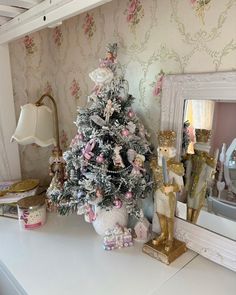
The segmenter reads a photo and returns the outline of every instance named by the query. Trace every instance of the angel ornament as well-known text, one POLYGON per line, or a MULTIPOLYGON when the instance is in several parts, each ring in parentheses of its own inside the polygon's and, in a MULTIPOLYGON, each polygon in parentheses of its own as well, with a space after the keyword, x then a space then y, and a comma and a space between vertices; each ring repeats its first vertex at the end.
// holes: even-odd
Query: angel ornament
POLYGON ((145 160, 145 156, 141 155, 142 154, 137 154, 134 159, 133 164, 132 162, 133 168, 131 172, 131 175, 138 176, 142 176, 142 172, 145 172, 144 165, 145 160))
POLYGON ((125 166, 123 162, 122 158, 120 154, 120 151, 122 148, 123 147, 116 144, 114 149, 113 162, 115 167, 118 168, 125 168, 125 166))
POLYGON ((117 43, 112 43, 114 44, 108 44, 108 46, 106 48, 107 51, 105 59, 102 59, 100 62, 100 67, 107 67, 113 69, 114 66, 117 62, 116 58, 117 56, 117 43))
POLYGON ((57 149, 59 148, 54 148, 52 152, 52 156, 50 156, 49 161, 49 175, 53 177, 53 180, 50 186, 54 188, 56 183, 56 187, 60 187, 63 185, 65 178, 65 162, 61 153, 62 152, 57 149))
POLYGON ((108 98, 106 106, 104 110, 104 113, 103 114, 105 118, 105 122, 108 123, 109 123, 109 120, 113 113, 114 113, 115 109, 113 108, 112 101, 109 99, 108 98))

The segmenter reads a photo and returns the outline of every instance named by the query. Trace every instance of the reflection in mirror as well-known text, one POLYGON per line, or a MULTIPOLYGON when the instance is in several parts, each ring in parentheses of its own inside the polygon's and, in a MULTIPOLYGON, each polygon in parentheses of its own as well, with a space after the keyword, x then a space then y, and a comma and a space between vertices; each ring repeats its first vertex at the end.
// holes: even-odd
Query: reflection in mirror
POLYGON ((228 191, 232 193, 228 195, 230 195, 233 200, 236 193, 236 138, 234 138, 226 153, 226 155, 224 163, 224 167, 225 179, 226 183, 228 186, 228 191))
MULTIPOLYGON (((183 193, 178 199, 187 205, 186 219, 192 223, 196 223, 205 227, 205 223, 209 223, 210 219, 205 217, 210 213, 229 219, 228 222, 236 221, 236 129, 232 126, 236 126, 236 103, 207 100, 185 100, 183 119, 182 160, 185 167, 185 187, 183 193)), ((217 231, 212 223, 209 229, 217 231)))

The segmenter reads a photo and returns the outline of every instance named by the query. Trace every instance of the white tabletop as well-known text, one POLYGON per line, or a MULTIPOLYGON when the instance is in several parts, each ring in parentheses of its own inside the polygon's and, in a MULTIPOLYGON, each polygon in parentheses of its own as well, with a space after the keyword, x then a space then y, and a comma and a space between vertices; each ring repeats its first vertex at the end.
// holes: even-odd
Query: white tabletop
POLYGON ((101 237, 96 234, 92 226, 76 215, 65 217, 50 214, 47 223, 40 229, 29 231, 20 231, 18 221, 0 217, 0 231, 1 235, 0 252, 0 262, 3 267, 7 268, 9 272, 29 295, 71 295, 75 294, 86 295, 120 295, 133 294, 137 295, 182 294, 203 294, 206 290, 215 295, 236 295, 236 274, 201 257, 192 251, 188 251, 169 266, 165 265, 143 253, 141 244, 137 244, 133 247, 111 251, 103 251, 101 237), (203 292, 197 292, 196 286, 203 292))

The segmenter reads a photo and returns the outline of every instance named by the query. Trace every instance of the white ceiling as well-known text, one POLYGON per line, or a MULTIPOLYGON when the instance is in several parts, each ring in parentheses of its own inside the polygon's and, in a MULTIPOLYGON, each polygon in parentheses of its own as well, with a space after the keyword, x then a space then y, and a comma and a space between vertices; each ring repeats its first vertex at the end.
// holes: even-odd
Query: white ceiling
POLYGON ((8 43, 21 37, 45 28, 55 26, 67 19, 87 11, 104 4, 113 1, 111 0, 0 0, 0 17, 2 20, 2 24, 0 24, 0 45, 3 44, 8 43))
POLYGON ((43 0, 0 0, 0 26, 9 21, 18 15, 26 11, 32 7, 40 3, 41 2, 43 2, 43 0))

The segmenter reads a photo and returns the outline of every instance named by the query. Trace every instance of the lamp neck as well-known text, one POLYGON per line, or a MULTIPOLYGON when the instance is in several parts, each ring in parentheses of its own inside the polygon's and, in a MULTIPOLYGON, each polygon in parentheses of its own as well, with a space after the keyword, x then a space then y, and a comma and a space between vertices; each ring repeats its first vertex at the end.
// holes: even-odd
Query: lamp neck
POLYGON ((59 132, 59 127, 58 114, 56 102, 54 98, 49 94, 43 94, 38 101, 36 101, 35 105, 38 106, 42 105, 44 103, 42 103, 45 97, 47 97, 52 101, 54 108, 55 116, 55 120, 56 136, 56 149, 57 147, 58 151, 61 151, 60 145, 59 132))

